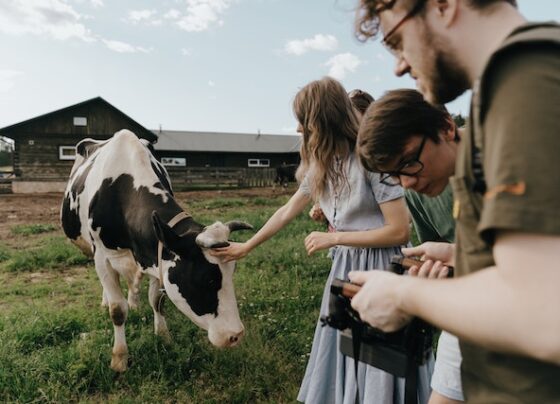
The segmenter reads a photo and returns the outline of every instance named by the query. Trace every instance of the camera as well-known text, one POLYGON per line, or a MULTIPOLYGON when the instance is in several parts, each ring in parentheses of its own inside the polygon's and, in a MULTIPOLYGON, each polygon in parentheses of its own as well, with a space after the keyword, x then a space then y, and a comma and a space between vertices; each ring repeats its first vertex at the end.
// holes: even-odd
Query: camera
MULTIPOLYGON (((340 340, 340 349, 343 354, 400 377, 407 377, 416 372, 417 367, 423 365, 430 356, 434 329, 431 325, 418 318, 413 318, 410 323, 398 331, 387 333, 362 322, 357 312, 351 308, 350 299, 360 290, 360 286, 336 278, 331 285, 331 292, 328 315, 320 318, 324 325, 328 325, 341 331, 340 340)), ((389 271, 402 275, 412 266, 421 266, 423 262, 409 258, 398 256, 393 256, 389 271)), ((448 276, 452 275, 453 271, 450 267, 448 276)))

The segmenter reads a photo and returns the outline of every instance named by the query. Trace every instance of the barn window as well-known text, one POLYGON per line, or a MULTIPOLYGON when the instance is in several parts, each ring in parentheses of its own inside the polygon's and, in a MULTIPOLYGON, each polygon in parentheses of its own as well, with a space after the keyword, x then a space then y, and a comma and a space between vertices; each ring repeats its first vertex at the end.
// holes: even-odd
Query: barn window
POLYGON ((85 117, 73 117, 73 122, 74 126, 87 126, 87 118, 85 117))
POLYGON ((185 167, 186 165, 186 158, 174 157, 162 157, 161 162, 164 166, 168 166, 185 167))
POLYGON ((268 159, 248 159, 248 167, 270 167, 270 160, 268 159))
POLYGON ((59 146, 59 160, 75 160, 76 156, 76 150, 75 146, 59 146))

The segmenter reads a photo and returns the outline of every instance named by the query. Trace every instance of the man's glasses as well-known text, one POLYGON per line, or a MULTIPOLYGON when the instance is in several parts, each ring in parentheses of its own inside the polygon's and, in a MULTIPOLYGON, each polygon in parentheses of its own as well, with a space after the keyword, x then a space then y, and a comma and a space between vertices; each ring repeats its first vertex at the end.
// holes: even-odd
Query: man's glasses
POLYGON ((393 55, 397 55, 399 51, 398 47, 393 43, 389 42, 390 37, 393 36, 396 31, 408 20, 413 17, 420 12, 426 3, 427 0, 419 0, 411 10, 391 29, 385 34, 381 42, 393 55))
POLYGON ((415 157, 409 160, 404 162, 397 170, 388 172, 381 172, 380 182, 386 185, 391 186, 401 185, 400 176, 405 176, 412 177, 416 176, 424 169, 424 165, 420 160, 421 155, 427 139, 427 136, 424 136, 419 147, 415 157))

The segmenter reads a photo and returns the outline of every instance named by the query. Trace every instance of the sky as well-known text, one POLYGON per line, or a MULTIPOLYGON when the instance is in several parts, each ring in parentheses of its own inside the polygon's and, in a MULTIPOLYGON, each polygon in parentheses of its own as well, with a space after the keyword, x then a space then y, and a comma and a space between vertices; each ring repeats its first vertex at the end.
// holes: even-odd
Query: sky
MULTIPOLYGON (((95 97, 100 96, 149 129, 286 134, 295 134, 296 123, 291 106, 294 95, 307 83, 327 75, 338 78, 348 91, 357 88, 367 91, 377 98, 390 89, 415 86, 410 78, 396 78, 393 74, 393 58, 378 42, 361 43, 353 35, 354 8, 358 0, 7 0, 0 0, 0 128, 10 125, 95 97)), ((560 0, 518 0, 520 10, 530 20, 558 20, 560 16, 560 0)), ((466 115, 468 111, 468 93, 447 106, 451 112, 466 115)))

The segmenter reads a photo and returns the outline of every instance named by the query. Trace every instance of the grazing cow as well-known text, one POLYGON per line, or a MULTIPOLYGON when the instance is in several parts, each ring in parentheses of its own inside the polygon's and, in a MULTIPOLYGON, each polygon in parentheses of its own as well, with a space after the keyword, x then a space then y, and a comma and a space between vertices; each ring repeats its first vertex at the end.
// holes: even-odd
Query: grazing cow
POLYGON ((275 182, 280 185, 287 187, 289 182, 293 182, 296 181, 295 174, 297 170, 298 166, 297 164, 284 164, 276 167, 276 177, 275 182))
POLYGON ((162 308, 162 298, 166 294, 177 308, 199 326, 208 331, 208 337, 211 343, 219 347, 236 346, 245 331, 240 320, 233 285, 234 263, 223 263, 208 254, 208 248, 227 245, 230 231, 253 228, 243 222, 215 223, 205 228, 183 211, 174 198, 167 173, 148 148, 146 143, 127 130, 122 130, 106 141, 84 140, 77 145, 77 158, 66 189, 61 211, 62 226, 67 237, 93 254, 96 271, 103 287, 103 292, 114 327, 115 338, 112 353, 111 368, 120 372, 126 371, 128 356, 124 326, 129 308, 137 305, 141 273, 150 276, 149 301, 154 313, 154 332, 166 339, 170 338, 162 308), (123 297, 118 276, 125 278, 129 286, 128 301, 123 297))

